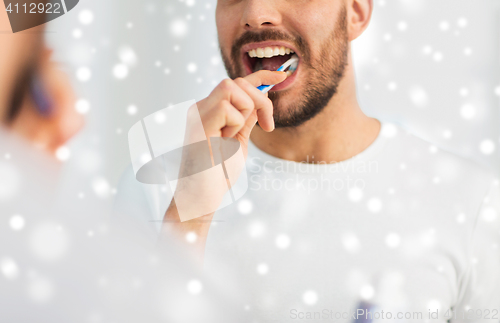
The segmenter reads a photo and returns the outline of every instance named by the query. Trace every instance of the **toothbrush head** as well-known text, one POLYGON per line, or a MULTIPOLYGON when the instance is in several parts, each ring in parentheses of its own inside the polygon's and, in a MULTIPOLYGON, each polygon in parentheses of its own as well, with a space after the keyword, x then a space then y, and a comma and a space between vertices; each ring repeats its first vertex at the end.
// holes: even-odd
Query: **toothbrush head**
POLYGON ((296 69, 298 65, 298 59, 297 62, 293 63, 288 69, 287 72, 291 72, 291 73, 295 72, 296 69))
POLYGON ((295 53, 293 56, 282 65, 279 67, 277 71, 285 71, 289 71, 293 73, 296 69, 298 65, 299 59, 297 55, 295 53), (288 67, 288 70, 287 69, 288 67))

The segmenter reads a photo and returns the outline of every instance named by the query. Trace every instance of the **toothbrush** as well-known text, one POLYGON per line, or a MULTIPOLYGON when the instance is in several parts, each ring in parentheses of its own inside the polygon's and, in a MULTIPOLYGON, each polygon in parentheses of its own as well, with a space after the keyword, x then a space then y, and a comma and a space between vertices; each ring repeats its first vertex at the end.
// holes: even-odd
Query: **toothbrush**
MULTIPOLYGON (((296 70, 297 66, 297 64, 299 60, 297 55, 293 55, 292 57, 277 69, 277 71, 284 71, 289 67, 288 71, 292 72, 292 73, 296 70)), ((258 87, 257 88, 257 89, 264 93, 266 93, 274 87, 276 85, 262 85, 258 87)))
POLYGON ((36 71, 31 80, 30 85, 30 92, 36 108, 39 113, 43 116, 50 116, 53 108, 52 101, 40 76, 36 71))

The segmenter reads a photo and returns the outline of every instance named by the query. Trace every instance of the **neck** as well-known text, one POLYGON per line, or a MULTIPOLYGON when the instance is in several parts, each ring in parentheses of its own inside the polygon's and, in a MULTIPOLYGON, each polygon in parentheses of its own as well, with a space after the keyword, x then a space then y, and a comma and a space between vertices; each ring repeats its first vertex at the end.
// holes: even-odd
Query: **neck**
POLYGON ((351 57, 343 78, 339 84, 337 92, 332 98, 326 107, 314 118, 297 127, 291 128, 279 128, 270 133, 266 133, 258 126, 254 127, 251 136, 252 142, 260 149, 269 154, 282 159, 300 162, 322 162, 329 163, 342 161, 353 157, 368 148, 375 140, 380 130, 380 124, 378 120, 366 116, 361 110, 357 101, 354 72, 351 57))

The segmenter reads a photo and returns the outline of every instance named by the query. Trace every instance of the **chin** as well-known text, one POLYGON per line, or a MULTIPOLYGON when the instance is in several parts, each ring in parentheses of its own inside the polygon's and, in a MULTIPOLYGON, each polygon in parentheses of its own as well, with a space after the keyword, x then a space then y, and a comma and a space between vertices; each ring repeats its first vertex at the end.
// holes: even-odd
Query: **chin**
POLYGON ((302 94, 301 88, 297 83, 296 85, 285 90, 281 90, 275 91, 274 88, 269 92, 269 97, 273 103, 274 110, 280 113, 287 113, 296 108, 298 103, 302 101, 304 96, 302 94))

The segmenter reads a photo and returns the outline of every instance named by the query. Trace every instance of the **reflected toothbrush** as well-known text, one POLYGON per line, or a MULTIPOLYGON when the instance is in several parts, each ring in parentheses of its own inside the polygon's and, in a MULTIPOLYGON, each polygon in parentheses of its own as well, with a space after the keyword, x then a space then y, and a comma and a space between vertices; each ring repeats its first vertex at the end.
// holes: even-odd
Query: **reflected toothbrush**
POLYGON ((36 71, 32 77, 29 85, 30 89, 30 93, 32 98, 34 102, 34 106, 41 115, 47 117, 51 115, 53 108, 53 103, 44 83, 40 75, 36 71))
MULTIPOLYGON (((297 55, 293 55, 293 56, 277 69, 277 71, 284 71, 288 68, 287 72, 291 72, 292 73, 296 70, 298 63, 299 59, 297 55)), ((262 85, 258 87, 257 88, 257 89, 264 93, 266 93, 274 87, 276 85, 262 85)))

